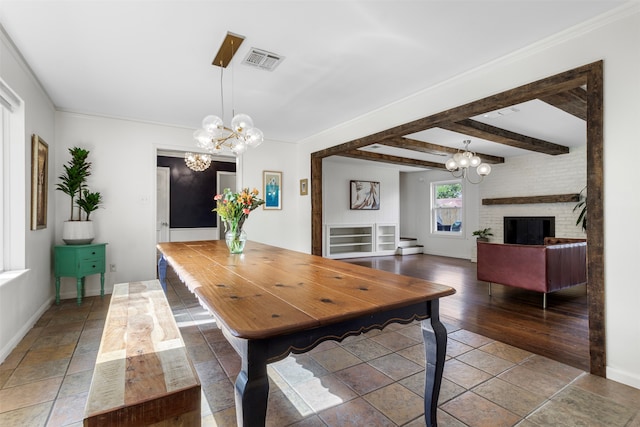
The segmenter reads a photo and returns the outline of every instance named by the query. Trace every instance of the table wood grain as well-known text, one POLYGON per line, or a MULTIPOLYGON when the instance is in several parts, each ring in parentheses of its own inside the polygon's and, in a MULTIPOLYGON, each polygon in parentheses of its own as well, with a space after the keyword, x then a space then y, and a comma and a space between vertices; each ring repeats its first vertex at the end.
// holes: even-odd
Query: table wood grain
POLYGON ((190 360, 183 340, 166 297, 157 280, 123 283, 114 285, 85 409, 84 427, 108 426, 129 427, 144 425, 168 426, 199 426, 201 422, 200 404, 201 388, 195 369, 190 360))

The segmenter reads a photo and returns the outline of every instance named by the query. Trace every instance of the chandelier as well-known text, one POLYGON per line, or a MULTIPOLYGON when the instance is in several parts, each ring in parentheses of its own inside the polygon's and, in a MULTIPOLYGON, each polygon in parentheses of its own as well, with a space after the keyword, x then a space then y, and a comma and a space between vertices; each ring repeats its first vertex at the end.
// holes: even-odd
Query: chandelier
POLYGON ((457 178, 464 178, 469 182, 473 184, 479 184, 485 176, 489 175, 491 171, 491 165, 482 162, 481 158, 467 149, 472 140, 464 140, 463 142, 465 146, 464 152, 459 151, 445 162, 445 167, 457 178), (479 181, 473 181, 469 175, 469 168, 471 167, 476 168, 476 172, 479 177, 479 181))
POLYGON ((233 117, 230 128, 224 126, 223 121, 220 117, 213 115, 206 116, 202 122, 202 128, 195 131, 194 136, 199 147, 211 153, 219 152, 227 149, 237 155, 245 152, 250 147, 258 147, 263 141, 263 134, 261 130, 253 126, 253 122, 250 116, 243 114, 238 114, 233 117))
POLYGON ((185 162, 188 167, 194 171, 199 172, 203 171, 210 167, 211 163, 211 156, 207 154, 204 154, 187 152, 185 155, 185 162))
MULTIPOLYGON (((229 127, 225 126, 222 118, 215 115, 207 115, 202 122, 202 127, 193 133, 198 147, 210 153, 215 153, 226 150, 238 155, 243 153, 250 147, 258 147, 263 141, 264 137, 262 131, 254 126, 252 118, 246 114, 237 114, 233 111, 234 116, 229 127)), ((223 78, 223 70, 230 63, 238 48, 245 37, 228 32, 214 60, 212 65, 220 67, 220 80, 221 108, 224 113, 223 78)), ((233 77, 232 79, 232 95, 233 93, 233 77)))

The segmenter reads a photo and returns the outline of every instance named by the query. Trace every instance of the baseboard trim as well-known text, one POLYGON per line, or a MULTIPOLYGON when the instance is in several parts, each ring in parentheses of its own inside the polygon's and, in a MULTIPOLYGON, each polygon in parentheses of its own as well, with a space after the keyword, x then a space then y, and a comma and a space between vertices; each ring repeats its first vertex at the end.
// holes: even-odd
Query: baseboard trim
POLYGON ((28 320, 25 324, 0 351, 0 363, 4 362, 11 352, 20 342, 33 327, 43 314, 50 308, 54 301, 54 297, 51 297, 44 302, 41 306, 28 320))
POLYGON ((635 388, 640 390, 640 376, 624 371, 610 367, 607 367, 606 370, 607 379, 609 379, 635 388))

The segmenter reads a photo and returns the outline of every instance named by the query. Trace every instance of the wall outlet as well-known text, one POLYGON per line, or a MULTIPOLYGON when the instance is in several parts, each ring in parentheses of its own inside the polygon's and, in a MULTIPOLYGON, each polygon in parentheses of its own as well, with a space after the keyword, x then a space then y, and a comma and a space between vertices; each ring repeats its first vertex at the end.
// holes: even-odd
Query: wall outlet
POLYGON ((110 264, 110 272, 115 272, 117 271, 116 264, 110 264))

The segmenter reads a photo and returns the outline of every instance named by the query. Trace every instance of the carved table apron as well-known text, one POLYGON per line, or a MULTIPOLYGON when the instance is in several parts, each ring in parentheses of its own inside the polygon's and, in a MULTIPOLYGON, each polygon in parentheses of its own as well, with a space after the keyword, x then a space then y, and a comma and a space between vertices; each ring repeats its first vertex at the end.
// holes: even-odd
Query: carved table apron
POLYGON ((445 358, 447 336, 445 328, 439 319, 439 298, 456 293, 453 288, 418 279, 248 241, 243 254, 230 255, 224 240, 160 243, 159 277, 165 288, 166 266, 170 264, 180 278, 215 318, 224 335, 242 358, 241 370, 235 382, 237 426, 264 426, 266 416, 268 392, 267 364, 285 358, 288 354, 306 352, 326 340, 339 340, 374 329, 381 329, 390 323, 409 323, 420 319, 426 349, 425 418, 426 426, 437 426, 436 411, 445 358))

